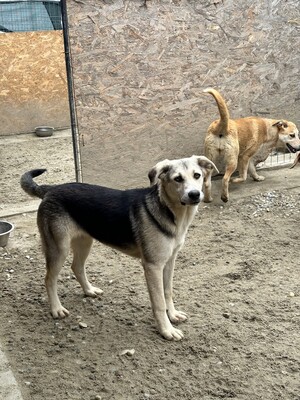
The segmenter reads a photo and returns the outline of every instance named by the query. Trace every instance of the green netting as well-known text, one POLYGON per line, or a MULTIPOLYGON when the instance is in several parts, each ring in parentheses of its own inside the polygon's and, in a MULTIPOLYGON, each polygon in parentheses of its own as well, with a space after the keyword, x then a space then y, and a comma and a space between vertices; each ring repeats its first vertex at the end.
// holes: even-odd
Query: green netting
POLYGON ((62 29, 61 8, 61 2, 56 0, 48 1, 0 1, 0 32, 12 32, 29 31, 52 30, 62 29))

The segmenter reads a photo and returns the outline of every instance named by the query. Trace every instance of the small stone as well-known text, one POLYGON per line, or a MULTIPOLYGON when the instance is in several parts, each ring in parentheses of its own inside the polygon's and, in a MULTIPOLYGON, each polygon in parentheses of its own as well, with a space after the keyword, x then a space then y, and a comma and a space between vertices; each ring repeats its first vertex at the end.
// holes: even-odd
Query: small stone
POLYGON ((78 324, 80 328, 87 328, 88 325, 87 324, 83 322, 79 322, 79 324, 78 324))
POLYGON ((295 293, 294 292, 290 292, 289 295, 290 297, 294 297, 295 295, 295 293))
POLYGON ((120 354, 121 356, 126 355, 133 356, 134 352, 135 354, 135 349, 126 349, 120 352, 120 354))
POLYGON ((79 327, 77 326, 72 326, 71 329, 73 331, 78 331, 79 329, 79 327))
POLYGON ((223 317, 228 319, 229 317, 230 319, 230 314, 227 312, 225 312, 221 315, 223 315, 223 317))

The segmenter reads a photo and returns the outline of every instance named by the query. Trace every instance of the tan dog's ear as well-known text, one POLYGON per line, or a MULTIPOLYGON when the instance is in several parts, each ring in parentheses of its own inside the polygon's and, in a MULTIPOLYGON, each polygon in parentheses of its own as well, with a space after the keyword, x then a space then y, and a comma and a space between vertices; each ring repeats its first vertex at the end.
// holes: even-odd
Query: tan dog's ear
POLYGON ((215 169, 218 174, 219 172, 219 171, 215 164, 210 160, 207 157, 203 156, 192 156, 197 158, 197 161, 200 167, 205 169, 210 170, 215 169))
POLYGON ((150 186, 151 186, 155 185, 158 181, 159 178, 161 178, 162 174, 166 173, 169 170, 170 166, 170 160, 166 159, 160 162, 159 162, 149 171, 148 176, 150 182, 150 186))
POLYGON ((281 120, 279 121, 278 121, 271 126, 276 126, 280 129, 283 129, 288 127, 287 123, 281 120))

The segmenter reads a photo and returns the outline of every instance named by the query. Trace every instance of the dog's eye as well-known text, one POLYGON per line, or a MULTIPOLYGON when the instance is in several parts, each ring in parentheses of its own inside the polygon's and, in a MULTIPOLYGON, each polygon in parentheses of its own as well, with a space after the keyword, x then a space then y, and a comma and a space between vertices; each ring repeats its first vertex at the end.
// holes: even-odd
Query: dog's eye
POLYGON ((198 173, 194 173, 194 177, 195 179, 199 179, 201 175, 198 173))
POLYGON ((290 134, 289 137, 291 138, 295 138, 295 134, 290 134))
POLYGON ((175 181, 181 183, 179 182, 183 182, 183 180, 182 176, 178 176, 174 178, 175 181))

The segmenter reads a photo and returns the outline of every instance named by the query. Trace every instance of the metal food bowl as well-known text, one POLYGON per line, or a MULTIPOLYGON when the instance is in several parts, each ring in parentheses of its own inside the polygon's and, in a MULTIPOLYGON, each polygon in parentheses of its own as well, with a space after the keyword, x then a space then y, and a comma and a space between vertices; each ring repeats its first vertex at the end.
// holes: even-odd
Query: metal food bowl
POLYGON ((40 126, 35 128, 35 132, 36 136, 43 137, 48 137, 53 135, 54 128, 53 127, 45 126, 40 126))
POLYGON ((10 233, 14 230, 14 225, 8 222, 2 221, 0 221, 0 247, 4 247, 7 245, 10 233))

